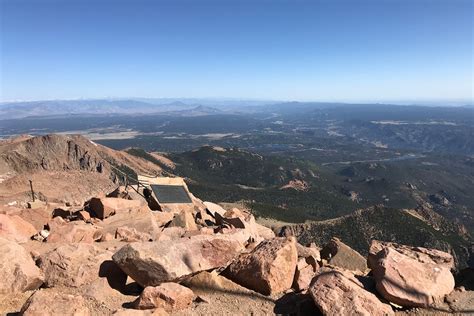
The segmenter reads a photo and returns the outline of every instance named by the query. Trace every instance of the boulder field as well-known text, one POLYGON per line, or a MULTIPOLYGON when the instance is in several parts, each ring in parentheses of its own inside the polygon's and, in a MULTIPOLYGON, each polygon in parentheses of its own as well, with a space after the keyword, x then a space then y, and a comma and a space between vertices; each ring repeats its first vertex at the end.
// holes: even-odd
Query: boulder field
MULTIPOLYGON (((169 212, 153 211, 135 194, 126 195, 126 188, 122 188, 120 197, 97 196, 86 202, 82 208, 45 204, 36 209, 0 208, 0 314, 17 313, 28 315, 201 315, 244 314, 265 315, 276 313, 306 315, 394 315, 398 313, 415 314, 420 310, 459 313, 474 311, 472 292, 456 285, 454 275, 454 258, 450 254, 437 250, 372 240, 367 259, 334 236, 326 245, 302 245, 292 236, 276 237, 272 230, 257 223, 253 215, 246 210, 225 208, 217 204, 193 199, 193 207, 169 212), (42 214, 38 219, 30 214, 42 214)), ((464 271, 466 280, 473 273, 464 271)))

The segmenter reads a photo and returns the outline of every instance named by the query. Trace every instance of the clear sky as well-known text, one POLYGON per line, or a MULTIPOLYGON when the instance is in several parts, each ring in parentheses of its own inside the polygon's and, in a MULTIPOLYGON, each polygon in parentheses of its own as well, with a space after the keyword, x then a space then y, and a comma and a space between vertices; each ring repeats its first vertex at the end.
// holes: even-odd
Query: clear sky
POLYGON ((225 97, 294 100, 365 101, 473 99, 473 0, 410 0, 244 1, 223 0, 216 1, 68 0, 0 0, 1 6, 1 100, 115 97, 225 97))

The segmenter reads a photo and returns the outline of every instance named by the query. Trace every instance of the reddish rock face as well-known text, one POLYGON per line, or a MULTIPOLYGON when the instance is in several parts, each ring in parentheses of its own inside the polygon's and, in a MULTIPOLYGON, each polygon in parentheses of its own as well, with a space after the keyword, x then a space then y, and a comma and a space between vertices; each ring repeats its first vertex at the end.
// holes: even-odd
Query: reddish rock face
POLYGON ((184 309, 191 305, 194 297, 193 291, 188 288, 176 283, 163 283, 155 287, 146 287, 141 294, 133 304, 136 309, 151 309, 162 308, 169 312, 184 309))
POLYGON ((244 249, 244 244, 239 241, 238 236, 230 235, 201 235, 175 240, 166 240, 158 242, 148 243, 132 243, 123 247, 113 255, 113 259, 123 271, 138 283, 144 287, 149 286, 156 286, 164 282, 175 281, 197 272, 226 266, 230 261, 244 249))
POLYGON ((23 247, 12 241, 0 238, 0 293, 14 293, 23 292, 29 290, 34 290, 40 287, 43 283, 43 276, 30 255, 23 247))
POLYGON ((375 241, 371 245, 368 261, 376 282, 377 291, 386 299, 396 304, 409 307, 424 306, 429 306, 436 302, 441 300, 454 289, 454 278, 450 271, 452 264, 452 258, 449 254, 434 250, 422 248, 409 247, 395 244, 385 244, 375 241))
POLYGON ((316 305, 324 315, 332 315, 336 316, 343 315, 378 315, 382 316, 387 315, 395 315, 390 305, 382 303, 375 295, 365 290, 362 285, 351 273, 333 270, 323 272, 316 277, 310 287, 309 292, 316 305))
POLYGON ((348 270, 355 271, 365 272, 367 269, 367 260, 361 255, 356 251, 351 248, 336 238, 332 238, 324 247, 320 252, 321 258, 327 260, 329 264, 348 270))
POLYGON ((39 261, 39 265, 45 276, 45 285, 48 287, 62 286, 73 287, 78 287, 82 285, 87 284, 99 278, 102 270, 104 262, 110 262, 112 253, 101 249, 93 245, 85 244, 67 244, 62 245, 51 251, 40 256, 39 261))
POLYGON ((16 242, 20 243, 24 243, 28 241, 37 231, 34 226, 17 215, 8 215, 0 214, 0 237, 16 242))
POLYGON ((260 243, 252 252, 240 255, 229 267, 226 274, 230 279, 243 286, 256 291, 265 295, 282 292, 290 288, 293 281, 296 267, 297 259, 296 240, 292 237, 288 238, 276 238, 260 243))
POLYGON ((53 290, 45 289, 47 290, 38 290, 26 301, 21 310, 21 314, 34 316, 43 315, 69 315, 82 316, 91 315, 90 311, 87 306, 85 301, 81 296, 69 295, 60 292, 56 292, 53 290))

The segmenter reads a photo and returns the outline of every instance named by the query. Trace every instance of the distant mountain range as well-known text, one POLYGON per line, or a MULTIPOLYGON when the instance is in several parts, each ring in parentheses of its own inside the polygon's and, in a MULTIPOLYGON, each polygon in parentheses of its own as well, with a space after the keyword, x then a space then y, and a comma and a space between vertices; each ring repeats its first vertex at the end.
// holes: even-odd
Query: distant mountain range
MULTIPOLYGON (((221 112, 241 112, 246 113, 276 111, 280 113, 291 112, 296 110, 307 111, 311 109, 324 109, 345 106, 365 106, 369 104, 324 102, 285 102, 270 100, 208 99, 164 98, 157 99, 147 98, 133 98, 129 99, 88 99, 66 100, 0 102, 0 119, 15 119, 29 117, 61 116, 70 115, 109 115, 165 114, 184 116, 192 116, 214 114, 221 112)), ((466 103, 459 106, 472 107, 472 104, 466 103)), ((385 106, 388 104, 370 104, 375 105, 385 106)))

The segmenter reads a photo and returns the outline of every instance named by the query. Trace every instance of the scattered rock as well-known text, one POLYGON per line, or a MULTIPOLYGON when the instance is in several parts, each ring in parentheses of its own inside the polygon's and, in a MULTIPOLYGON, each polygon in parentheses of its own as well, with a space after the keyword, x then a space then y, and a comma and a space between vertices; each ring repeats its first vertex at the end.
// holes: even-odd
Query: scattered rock
POLYGON ((162 308, 156 308, 158 309, 150 310, 146 310, 126 309, 121 309, 116 311, 111 315, 122 316, 168 316, 169 314, 162 308))
POLYGON ((17 215, 26 221, 33 225, 36 231, 41 231, 51 218, 51 212, 48 207, 44 207, 32 209, 26 209, 14 207, 10 207, 6 208, 0 206, 0 213, 8 215, 17 215))
POLYGON ((37 231, 34 226, 17 215, 8 215, 0 214, 0 237, 13 241, 20 243, 24 243, 28 241, 31 237, 37 233, 37 231))
POLYGON ((226 275, 232 280, 245 287, 249 288, 265 295, 283 292, 291 287, 296 267, 297 259, 296 241, 293 236, 288 238, 275 238, 271 240, 264 241, 257 246, 252 252, 240 255, 228 268, 226 275))
POLYGON ((57 315, 74 315, 79 316, 92 315, 86 304, 86 301, 80 296, 70 295, 48 289, 46 290, 38 290, 28 299, 21 309, 21 314, 26 316, 30 315, 34 316, 43 315, 48 315, 52 316, 57 315))
POLYGON ((307 258, 312 257, 313 261, 317 262, 321 261, 320 250, 314 243, 308 246, 304 246, 299 243, 296 244, 297 249, 298 257, 303 258, 307 258))
POLYGON ((193 291, 188 288, 178 284, 169 282, 167 283, 163 283, 155 287, 149 286, 145 288, 141 294, 133 304, 136 309, 149 309, 162 308, 169 312, 184 309, 191 305, 194 297, 193 291))
POLYGON ((353 271, 357 271, 364 272, 367 270, 367 260, 361 255, 356 251, 351 248, 336 238, 332 238, 323 248, 320 252, 321 258, 327 260, 328 263, 334 266, 353 271))
POLYGON ((86 222, 90 221, 91 218, 90 213, 89 213, 85 211, 78 211, 77 214, 79 219, 80 219, 86 222))
POLYGON ((174 213, 158 211, 152 211, 152 213, 155 219, 158 226, 164 226, 166 225, 173 220, 174 216, 174 213))
POLYGON ((85 223, 76 221, 74 222, 66 222, 63 220, 62 224, 56 222, 60 222, 57 219, 54 225, 48 224, 50 227, 50 232, 47 238, 47 243, 92 243, 99 238, 100 240, 100 236, 97 237, 96 233, 98 230, 98 228, 90 224, 85 223))
POLYGON ((215 224, 215 220, 210 214, 207 210, 201 210, 197 212, 196 217, 196 222, 203 226, 214 226, 215 224))
POLYGON ((0 293, 15 293, 38 289, 43 283, 43 277, 40 270, 35 264, 31 256, 23 247, 12 241, 0 238, 0 280, 0 293))
POLYGON ((230 235, 213 236, 209 235, 199 235, 187 239, 183 238, 179 240, 161 241, 157 243, 132 243, 123 247, 113 255, 113 260, 119 265, 121 269, 137 282, 144 287, 149 286, 156 286, 163 282, 176 281, 184 277, 200 271, 212 269, 225 266, 241 251, 244 249, 244 245, 237 239, 230 235))
POLYGON ((264 239, 266 240, 270 239, 275 238, 275 233, 269 228, 264 226, 257 223, 255 223, 256 230, 258 235, 264 239))
POLYGON ((143 201, 139 200, 131 200, 119 198, 113 198, 103 197, 101 198, 92 198, 88 203, 88 207, 92 214, 97 218, 104 219, 112 215, 122 212, 127 212, 131 210, 137 210, 143 208, 149 208, 143 201))
POLYGON ((157 240, 160 241, 173 240, 182 238, 185 235, 186 231, 184 228, 180 227, 165 227, 161 232, 157 240))
MULTIPOLYGON (((306 258, 300 258, 298 261, 295 273, 293 284, 293 288, 297 291, 302 291, 308 288, 312 280, 319 268, 314 266, 306 261, 306 258)), ((312 257, 307 257, 310 258, 312 257)))
POLYGON ((175 215, 169 226, 170 227, 181 227, 188 231, 194 230, 198 229, 193 215, 191 212, 184 210, 175 215))
POLYGON ((362 285, 353 275, 334 270, 323 272, 316 277, 310 287, 309 291, 316 305, 324 315, 390 315, 394 315, 392 308, 387 304, 382 303, 375 295, 365 290, 362 285))
POLYGON ((450 270, 452 259, 449 254, 434 250, 422 248, 414 248, 393 244, 387 244, 376 241, 373 241, 370 248, 368 262, 376 282, 377 291, 386 299, 398 305, 409 307, 424 307, 432 305, 441 300, 454 289, 455 282, 450 270))
POLYGON ((184 285, 198 292, 203 291, 222 291, 239 293, 249 291, 244 288, 230 280, 220 275, 219 275, 215 270, 211 272, 203 271, 184 280, 182 282, 184 285))
POLYGON ((114 235, 119 227, 127 227, 130 229, 135 229, 137 232, 149 234, 153 240, 157 239, 160 233, 160 229, 155 219, 154 212, 147 209, 142 208, 135 210, 129 210, 122 212, 116 214, 107 218, 99 224, 102 226, 102 236, 108 233, 114 235))
POLYGON ((215 203, 209 202, 205 201, 207 202, 203 202, 203 203, 208 211, 212 214, 211 215, 215 217, 216 213, 222 216, 226 213, 226 210, 219 205, 215 203))
POLYGON ((129 228, 124 226, 119 228, 118 227, 115 235, 115 239, 117 239, 121 241, 129 242, 146 241, 151 241, 153 237, 149 234, 141 232, 139 232, 134 228, 129 228))

